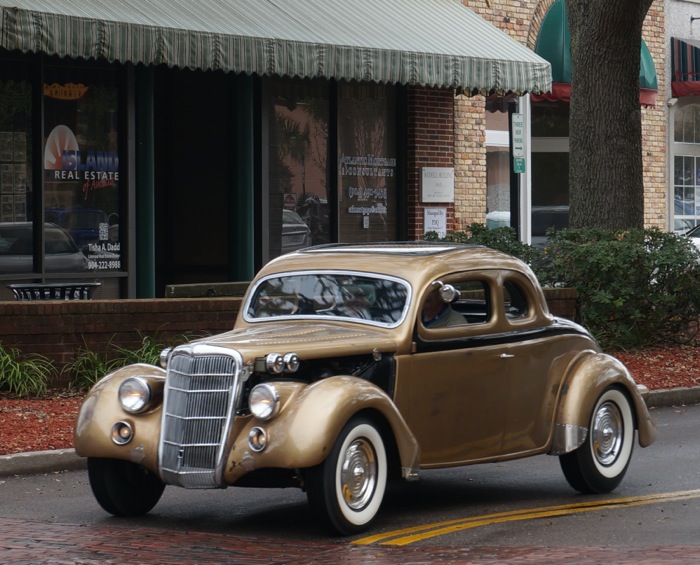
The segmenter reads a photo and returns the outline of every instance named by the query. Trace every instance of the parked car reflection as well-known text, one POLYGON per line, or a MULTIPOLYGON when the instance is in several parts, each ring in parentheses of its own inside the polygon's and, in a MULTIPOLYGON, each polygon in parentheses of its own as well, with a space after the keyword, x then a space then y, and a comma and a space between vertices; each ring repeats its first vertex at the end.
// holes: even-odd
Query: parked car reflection
POLYGON ((54 223, 68 231, 78 247, 84 250, 88 244, 100 241, 100 225, 108 226, 109 222, 107 213, 98 209, 76 207, 67 209, 53 208, 46 210, 45 215, 46 221, 54 223))
MULTIPOLYGON (((0 273, 28 273, 34 271, 33 258, 33 222, 10 222, 0 224, 0 273)), ((52 223, 45 223, 44 238, 45 255, 44 264, 46 272, 77 272, 89 270, 87 257, 80 250, 68 232, 52 223)))
POLYGON ((310 246, 311 244, 310 229, 298 214, 291 210, 283 209, 283 222, 281 248, 283 254, 310 246))

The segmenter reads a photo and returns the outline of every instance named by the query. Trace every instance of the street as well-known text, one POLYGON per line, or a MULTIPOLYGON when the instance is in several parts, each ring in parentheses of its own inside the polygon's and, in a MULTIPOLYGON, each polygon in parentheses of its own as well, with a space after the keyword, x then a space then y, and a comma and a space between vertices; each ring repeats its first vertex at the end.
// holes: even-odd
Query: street
POLYGON ((0 479, 0 545, 5 563, 106 562, 164 563, 177 561, 181 563, 334 563, 351 562, 393 563, 414 562, 507 562, 516 556, 520 563, 554 563, 565 559, 574 562, 687 562, 700 558, 700 527, 697 520, 700 507, 700 406, 654 409, 653 416, 659 429, 659 440, 647 449, 636 448, 629 471, 620 487, 612 495, 584 496, 573 492, 564 480, 556 458, 546 456, 482 466, 423 472, 418 483, 399 483, 391 487, 376 526, 365 534, 346 539, 328 538, 312 522, 304 493, 294 490, 228 489, 224 491, 191 491, 169 487, 152 513, 139 519, 117 519, 105 513, 92 498, 85 471, 0 479))

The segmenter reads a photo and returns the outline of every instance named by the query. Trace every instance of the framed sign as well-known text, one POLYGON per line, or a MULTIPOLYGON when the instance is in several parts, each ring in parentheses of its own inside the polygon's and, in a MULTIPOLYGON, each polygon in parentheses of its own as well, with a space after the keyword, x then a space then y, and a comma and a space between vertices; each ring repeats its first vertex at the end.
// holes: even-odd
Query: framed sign
POLYGON ((454 202, 454 167, 423 167, 421 178, 421 197, 423 202, 454 202))
POLYGON ((424 234, 430 232, 436 232, 441 238, 446 236, 447 214, 447 208, 432 208, 424 208, 424 234))

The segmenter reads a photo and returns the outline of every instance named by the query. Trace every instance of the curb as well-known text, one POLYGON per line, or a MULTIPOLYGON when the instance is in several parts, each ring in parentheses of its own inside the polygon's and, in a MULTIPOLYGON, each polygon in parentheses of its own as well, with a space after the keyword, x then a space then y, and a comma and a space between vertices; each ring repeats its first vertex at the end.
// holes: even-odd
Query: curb
POLYGON ((42 451, 22 453, 0 456, 0 477, 22 475, 43 474, 56 472, 82 469, 86 468, 86 459, 75 455, 75 449, 63 449, 42 451))
MULTIPOLYGON (((52 450, 5 455, 0 455, 0 477, 53 473, 65 471, 82 470, 86 468, 86 459, 76 455, 74 449, 66 449, 52 450)), ((645 401, 649 408, 654 408, 700 404, 700 387, 685 388, 680 387, 672 389, 663 389, 650 391, 645 401)))

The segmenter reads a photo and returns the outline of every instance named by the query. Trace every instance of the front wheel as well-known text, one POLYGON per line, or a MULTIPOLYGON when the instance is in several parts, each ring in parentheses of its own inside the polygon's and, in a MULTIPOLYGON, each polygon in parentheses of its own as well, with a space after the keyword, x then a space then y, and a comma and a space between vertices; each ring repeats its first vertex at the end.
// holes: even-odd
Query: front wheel
POLYGON ((131 462, 116 459, 88 458, 87 462, 89 481, 94 495, 97 501, 104 510, 116 516, 138 516, 148 513, 158 502, 166 485, 153 473, 141 466, 131 462))
POLYGON ((358 417, 349 421, 338 436, 327 459, 319 465, 306 471, 307 495, 312 510, 322 525, 332 533, 348 535, 362 531, 369 527, 377 514, 385 493, 387 478, 387 456, 382 436, 372 421, 366 418, 358 417))
POLYGON ((626 394, 617 388, 607 388, 598 399, 592 413, 587 438, 582 446, 572 452, 560 456, 560 464, 566 479, 573 488, 583 493, 608 493, 615 489, 623 479, 631 460, 634 438, 634 425, 632 408, 626 394))

